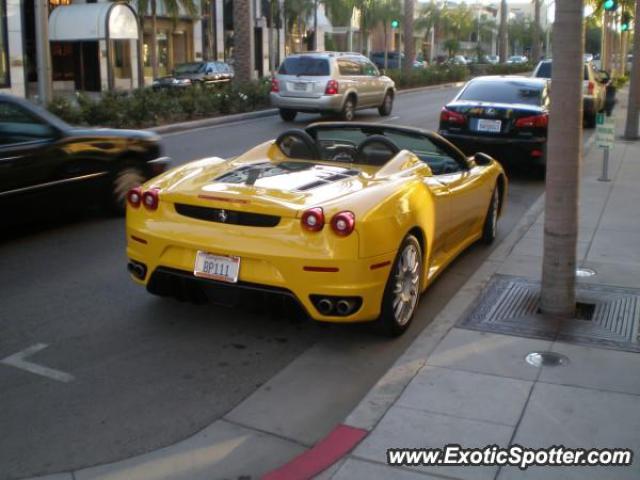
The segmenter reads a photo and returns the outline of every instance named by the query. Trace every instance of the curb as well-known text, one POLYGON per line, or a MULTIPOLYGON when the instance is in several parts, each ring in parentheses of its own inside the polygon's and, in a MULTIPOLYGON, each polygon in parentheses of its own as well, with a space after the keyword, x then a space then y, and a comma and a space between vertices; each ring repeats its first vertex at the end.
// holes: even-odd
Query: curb
POLYGON ((261 480, 305 480, 313 478, 339 461, 353 450, 374 428, 412 380, 425 365, 428 357, 441 341, 455 325, 459 319, 473 304, 491 278, 510 254, 512 250, 538 218, 544 208, 544 193, 542 193, 509 234, 495 249, 431 323, 418 335, 405 352, 379 380, 341 424, 309 450, 302 453, 283 466, 264 475, 261 480), (338 440, 342 455, 328 454, 325 444, 338 440))
MULTIPOLYGON (((169 124, 144 129, 159 134, 176 133, 198 128, 217 126, 223 124, 231 124, 236 122, 278 115, 278 109, 272 108, 267 109, 238 114, 224 115, 216 117, 169 124)), ((436 90, 463 86, 466 82, 462 81, 460 82, 451 82, 442 84, 399 90, 395 94, 400 95, 420 92, 425 91, 436 90)))

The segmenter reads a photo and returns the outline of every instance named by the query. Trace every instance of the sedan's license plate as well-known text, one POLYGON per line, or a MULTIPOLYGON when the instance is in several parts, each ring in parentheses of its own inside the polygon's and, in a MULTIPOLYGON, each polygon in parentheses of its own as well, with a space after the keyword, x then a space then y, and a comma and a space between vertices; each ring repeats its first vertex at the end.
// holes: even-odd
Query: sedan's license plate
POLYGON ((237 283, 240 263, 240 257, 230 256, 223 256, 215 255, 202 251, 198 251, 196 255, 194 270, 194 276, 201 277, 232 283, 237 283))
POLYGON ((496 120, 478 119, 477 130, 479 131, 495 133, 500 133, 501 129, 501 120, 496 120))

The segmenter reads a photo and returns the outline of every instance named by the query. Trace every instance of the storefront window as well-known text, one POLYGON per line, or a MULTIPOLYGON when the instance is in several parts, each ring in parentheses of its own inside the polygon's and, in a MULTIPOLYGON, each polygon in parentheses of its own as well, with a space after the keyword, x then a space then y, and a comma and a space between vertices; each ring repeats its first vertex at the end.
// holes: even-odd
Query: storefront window
POLYGON ((0 87, 7 87, 10 85, 9 72, 9 55, 7 37, 7 28, 6 5, 5 0, 0 0, 0 87))

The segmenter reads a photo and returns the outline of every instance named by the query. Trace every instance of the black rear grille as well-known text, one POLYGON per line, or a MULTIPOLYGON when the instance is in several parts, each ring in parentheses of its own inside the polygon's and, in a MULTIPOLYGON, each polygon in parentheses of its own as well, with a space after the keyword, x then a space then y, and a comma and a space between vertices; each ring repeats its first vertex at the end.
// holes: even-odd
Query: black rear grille
POLYGON ((187 217, 208 221, 227 224, 258 227, 273 227, 277 226, 280 220, 279 216, 270 215, 224 209, 205 207, 176 203, 175 208, 176 212, 187 217))

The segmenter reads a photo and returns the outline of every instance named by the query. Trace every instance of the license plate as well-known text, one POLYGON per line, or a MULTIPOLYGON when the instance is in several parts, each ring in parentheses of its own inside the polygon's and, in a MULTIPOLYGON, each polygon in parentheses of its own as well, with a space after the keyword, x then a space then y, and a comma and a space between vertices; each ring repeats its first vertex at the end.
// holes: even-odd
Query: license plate
POLYGON ((223 281, 230 283, 237 283, 240 263, 240 257, 232 256, 223 256, 215 255, 202 251, 198 251, 196 255, 194 270, 194 276, 223 281))
POLYGON ((308 89, 308 85, 307 83, 295 82, 297 83, 293 83, 293 89, 297 91, 307 91, 308 89))
POLYGON ((478 119, 477 130, 480 131, 496 133, 500 133, 501 129, 501 120, 496 120, 478 119))

